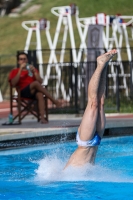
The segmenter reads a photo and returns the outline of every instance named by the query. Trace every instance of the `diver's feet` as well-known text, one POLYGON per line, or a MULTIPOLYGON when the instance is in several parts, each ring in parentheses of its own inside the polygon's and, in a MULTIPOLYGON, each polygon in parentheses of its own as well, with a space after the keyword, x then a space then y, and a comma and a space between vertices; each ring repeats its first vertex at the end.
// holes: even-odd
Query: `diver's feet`
POLYGON ((117 50, 113 49, 114 50, 111 50, 108 52, 102 55, 101 55, 97 58, 97 62, 98 66, 103 67, 104 67, 107 62, 109 62, 109 60, 113 58, 117 53, 117 50))

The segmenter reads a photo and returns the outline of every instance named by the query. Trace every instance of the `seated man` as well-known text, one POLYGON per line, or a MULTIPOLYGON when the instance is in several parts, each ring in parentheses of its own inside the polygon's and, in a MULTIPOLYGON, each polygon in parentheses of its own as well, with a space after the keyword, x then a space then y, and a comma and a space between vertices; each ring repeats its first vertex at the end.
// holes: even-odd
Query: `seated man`
POLYGON ((81 166, 87 163, 88 162, 92 164, 94 163, 97 150, 104 132, 105 128, 105 124, 106 120, 105 121, 104 104, 105 93, 106 81, 106 73, 107 65, 108 61, 118 52, 116 50, 112 50, 102 55, 97 58, 97 67, 89 83, 88 88, 88 103, 83 116, 80 126, 79 126, 77 134, 76 139, 78 146, 78 147, 75 151, 71 156, 65 167, 65 168, 69 166, 69 165, 76 166, 81 166))
POLYGON ((19 86, 20 88, 20 93, 21 97, 30 98, 35 98, 38 100, 38 104, 40 115, 41 124, 42 123, 47 123, 47 122, 44 117, 44 102, 43 95, 46 95, 56 106, 60 106, 59 102, 52 97, 45 88, 42 87, 42 81, 43 81, 39 74, 38 70, 33 66, 28 64, 27 66, 28 60, 28 56, 26 53, 22 52, 17 55, 17 63, 18 61, 19 68, 14 69, 10 72, 9 77, 9 81, 11 82, 12 86, 19 86))

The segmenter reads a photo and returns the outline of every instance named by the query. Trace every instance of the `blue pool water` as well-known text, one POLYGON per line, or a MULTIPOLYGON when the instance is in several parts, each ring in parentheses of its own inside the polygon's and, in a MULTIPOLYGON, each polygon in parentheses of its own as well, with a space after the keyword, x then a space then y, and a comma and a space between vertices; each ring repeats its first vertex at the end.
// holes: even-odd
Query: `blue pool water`
POLYGON ((1 151, 0 154, 0 199, 19 200, 28 199, 43 200, 41 199, 50 200, 54 199, 57 200, 65 200, 69 199, 78 200, 82 199, 85 200, 116 200, 114 199, 123 200, 133 200, 133 136, 129 136, 127 137, 120 137, 105 139, 103 139, 99 148, 95 166, 87 165, 81 168, 67 168, 64 172, 62 170, 71 154, 76 148, 76 143, 74 142, 55 144, 48 145, 29 148, 1 151))

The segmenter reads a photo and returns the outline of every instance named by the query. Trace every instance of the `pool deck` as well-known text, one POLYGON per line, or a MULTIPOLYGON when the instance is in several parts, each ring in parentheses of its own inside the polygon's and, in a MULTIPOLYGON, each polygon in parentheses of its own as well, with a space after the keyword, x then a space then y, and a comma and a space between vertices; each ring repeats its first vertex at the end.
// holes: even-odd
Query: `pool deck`
MULTIPOLYGON (((8 121, 9 107, 7 106, 2 102, 0 104, 0 148, 5 148, 3 147, 8 145, 4 143, 10 143, 13 141, 17 141, 21 140, 30 139, 30 143, 39 143, 41 142, 37 142, 37 138, 41 139, 41 141, 43 137, 43 143, 48 142, 55 141, 58 137, 63 140, 63 138, 66 139, 73 139, 75 138, 75 134, 80 123, 83 115, 65 114, 49 115, 49 123, 47 124, 40 124, 36 119, 29 115, 23 120, 21 125, 1 125, 7 121, 8 121), (46 142, 44 139, 44 138, 50 138, 46 142)), ((128 135, 133 134, 133 114, 129 113, 125 114, 121 114, 117 113, 115 114, 106 114, 106 119, 105 136, 128 135)))

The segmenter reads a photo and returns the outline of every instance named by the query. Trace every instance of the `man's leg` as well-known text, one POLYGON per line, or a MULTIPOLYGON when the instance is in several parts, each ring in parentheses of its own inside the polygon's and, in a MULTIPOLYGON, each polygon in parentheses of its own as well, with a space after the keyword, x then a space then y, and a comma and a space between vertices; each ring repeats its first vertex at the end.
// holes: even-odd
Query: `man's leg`
POLYGON ((98 94, 98 116, 96 126, 96 130, 100 136, 102 139, 102 137, 104 133, 106 120, 105 117, 104 106, 105 98, 106 82, 106 75, 107 67, 108 63, 106 63, 106 65, 102 73, 99 87, 98 94))
POLYGON ((40 119, 41 123, 46 124, 44 123, 48 123, 46 119, 44 117, 45 112, 45 108, 43 94, 41 92, 37 92, 36 95, 36 97, 38 101, 38 106, 40 115, 40 119))
POLYGON ((37 81, 35 81, 30 84, 30 89, 32 94, 36 92, 34 91, 40 92, 45 95, 58 107, 60 106, 60 103, 52 97, 49 93, 46 88, 43 88, 41 84, 37 81))
MULTIPOLYGON (((97 68, 92 77, 89 84, 88 97, 89 101, 90 99, 90 105, 88 101, 88 108, 83 125, 81 124, 79 129, 80 139, 85 141, 90 140, 94 137, 94 135, 96 130, 101 139, 104 133, 105 125, 106 122, 104 110, 104 103, 106 84, 106 78, 107 62, 116 54, 116 50, 114 50, 110 51, 110 52, 100 56, 97 59, 97 68), (101 68, 103 65, 103 69, 101 72, 101 68), (93 120, 90 119, 92 118, 93 120), (88 118, 88 123, 87 121, 88 118), (85 128, 86 126, 86 130, 85 128), (87 131, 88 129, 88 133, 87 131)), ((95 147, 90 147, 88 157, 88 162, 92 164, 94 164, 98 146, 93 146, 95 147)))
MULTIPOLYGON (((102 73, 101 75, 100 84, 99 82, 98 97, 98 115, 96 125, 96 130, 99 136, 102 138, 104 133, 106 120, 105 116, 104 107, 105 94, 106 84, 106 77, 107 65, 109 64, 106 64, 105 68, 104 68, 102 73)), ((90 163, 93 164, 94 164, 96 155, 98 148, 98 146, 94 146, 96 147, 91 147, 89 154, 90 154, 90 163)))
POLYGON ((105 86, 103 85, 100 86, 100 82, 102 73, 106 63, 107 62, 111 59, 116 52, 117 51, 113 50, 109 52, 102 55, 97 58, 97 67, 89 83, 88 90, 88 103, 85 112, 83 116, 82 121, 78 130, 79 134, 81 140, 85 141, 90 140, 92 139, 94 135, 96 130, 96 126, 98 115, 98 110, 99 110, 98 106, 99 94, 98 96, 99 90, 99 85, 102 91, 104 90, 105 92, 105 86))

